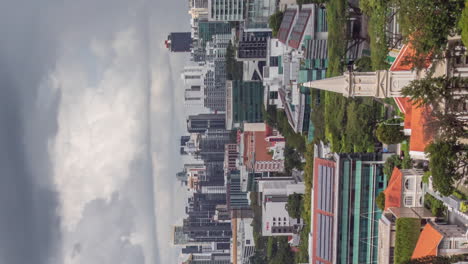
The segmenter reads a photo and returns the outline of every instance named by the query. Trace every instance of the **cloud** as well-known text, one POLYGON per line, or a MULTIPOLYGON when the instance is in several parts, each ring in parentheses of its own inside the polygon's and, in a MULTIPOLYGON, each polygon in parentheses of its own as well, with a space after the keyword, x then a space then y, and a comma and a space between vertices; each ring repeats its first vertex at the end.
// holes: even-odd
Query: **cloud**
POLYGON ((185 17, 186 2, 163 3, 166 8, 160 8, 162 1, 134 0, 29 1, 25 0, 3 1, 0 16, 0 89, 0 165, 0 262, 10 264, 41 263, 172 263, 176 252, 169 247, 168 228, 183 211, 175 180, 172 176, 178 169, 177 139, 183 122, 180 118, 180 93, 177 75, 170 72, 171 67, 181 69, 185 56, 168 57, 161 44, 167 32, 189 25, 174 14, 178 12, 185 17), (159 214, 155 220, 154 209, 167 210, 167 214, 159 214), (163 234, 155 242, 156 229, 163 234), (150 110, 149 103, 158 105, 150 110))
POLYGON ((87 204, 83 213, 84 217, 79 222, 75 231, 68 235, 69 239, 64 242, 65 248, 70 249, 66 254, 64 264, 99 263, 145 263, 145 257, 142 249, 139 244, 135 245, 128 239, 136 229, 133 219, 127 216, 134 214, 137 209, 127 200, 123 199, 115 192, 111 197, 109 201, 102 199, 95 200, 87 204), (119 254, 111 254, 117 252, 119 254))

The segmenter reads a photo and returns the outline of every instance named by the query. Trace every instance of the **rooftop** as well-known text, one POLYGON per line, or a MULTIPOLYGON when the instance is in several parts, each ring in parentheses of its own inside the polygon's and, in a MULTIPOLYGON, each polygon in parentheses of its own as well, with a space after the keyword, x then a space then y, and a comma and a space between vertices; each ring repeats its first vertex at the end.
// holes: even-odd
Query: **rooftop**
POLYGON ((402 185, 403 173, 396 166, 393 171, 387 187, 384 191, 385 197, 385 210, 386 210, 390 207, 400 207, 401 205, 402 185))
POLYGON ((297 9, 293 8, 295 9, 287 9, 284 13, 282 22, 278 31, 277 38, 278 36, 279 41, 285 44, 286 44, 293 23, 297 12, 297 9))
MULTIPOLYGON (((428 128, 430 108, 428 107, 419 107, 408 98, 399 97, 394 99, 401 112, 405 114, 404 129, 411 129, 410 144, 410 151, 417 152, 424 152, 425 147, 433 140, 433 132, 428 128)), ((412 70, 414 65, 409 62, 408 59, 416 54, 416 52, 412 47, 411 42, 403 47, 391 67, 389 71, 408 71, 412 70)), ((429 60, 425 66, 428 67, 430 66, 429 60)))
POLYGON ((412 255, 412 259, 420 258, 427 256, 437 256, 437 249, 439 244, 443 238, 443 235, 438 232, 432 225, 431 223, 427 223, 424 228, 420 235, 417 243, 412 255))

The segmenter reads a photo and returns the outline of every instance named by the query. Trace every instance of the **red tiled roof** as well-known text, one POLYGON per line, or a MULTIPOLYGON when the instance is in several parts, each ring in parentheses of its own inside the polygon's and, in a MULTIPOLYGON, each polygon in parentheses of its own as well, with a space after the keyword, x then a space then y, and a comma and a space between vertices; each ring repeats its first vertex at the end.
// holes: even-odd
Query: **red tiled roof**
POLYGON ((438 232, 430 223, 427 223, 424 228, 420 235, 417 243, 412 255, 412 259, 415 259, 428 256, 437 256, 437 252, 438 246, 442 239, 443 239, 443 235, 438 232))
MULTIPOLYGON (((400 98, 394 98, 401 112, 405 113, 404 129, 411 129, 410 144, 410 151, 420 152, 424 152, 425 147, 433 140, 433 134, 427 126, 430 111, 430 107, 419 107, 411 102, 410 98, 398 97, 400 98)), ((399 54, 391 66, 390 71, 405 71, 412 70, 413 65, 407 62, 408 58, 416 55, 416 52, 413 48, 411 42, 402 48, 399 54)), ((430 60, 427 60, 426 67, 430 66, 430 60)))
POLYGON ((244 131, 244 162, 248 167, 251 166, 253 161, 257 162, 260 161, 271 161, 273 156, 268 153, 269 141, 268 143, 265 139, 266 134, 265 131, 244 131))
POLYGON ((431 118, 430 113, 430 108, 426 106, 417 107, 417 105, 413 105, 412 109, 411 118, 411 128, 410 145, 409 149, 412 151, 424 152, 427 145, 433 140, 434 136, 433 132, 428 126, 428 122, 429 124, 431 118))
MULTIPOLYGON (((390 68, 390 71, 407 71, 412 70, 413 66, 411 63, 409 63, 408 59, 416 55, 417 55, 415 50, 414 50, 412 45, 410 41, 409 43, 403 46, 394 62, 392 64, 390 68)), ((430 60, 427 60, 426 65, 424 66, 429 67, 430 63, 430 60)), ((426 56, 429 57, 431 56, 426 56)))
POLYGON ((405 115, 404 124, 404 128, 407 129, 411 129, 411 118, 412 110, 413 106, 410 100, 410 98, 406 97, 395 97, 394 99, 400 111, 405 115))
POLYGON ((402 187, 403 175, 401 171, 396 167, 395 167, 393 171, 389 182, 387 187, 384 191, 385 197, 385 210, 386 210, 390 207, 400 207, 401 205, 402 187))

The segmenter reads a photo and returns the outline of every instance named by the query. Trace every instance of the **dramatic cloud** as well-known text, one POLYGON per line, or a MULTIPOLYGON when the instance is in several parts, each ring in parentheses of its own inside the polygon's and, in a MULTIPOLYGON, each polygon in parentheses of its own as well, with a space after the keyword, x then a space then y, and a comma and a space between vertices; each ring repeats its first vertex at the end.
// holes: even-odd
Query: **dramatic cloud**
MULTIPOLYGON (((166 5, 172 9, 160 8, 161 3, 143 0, 65 1, 44 0, 40 1, 1 1, 0 20, 0 85, 1 89, 0 104, 0 189, 0 263, 18 264, 31 263, 173 263, 177 252, 170 245, 170 226, 183 210, 180 206, 182 199, 173 193, 178 190, 173 174, 178 170, 177 139, 181 124, 179 91, 174 83, 178 80, 178 73, 172 74, 168 66, 181 67, 184 57, 168 58, 161 44, 167 33, 181 19, 173 15, 176 9, 185 17, 186 2, 166 5), (155 219, 155 211, 164 210, 163 216, 155 219), (168 22, 173 24, 162 31, 160 25, 168 22)), ((188 27, 187 20, 183 20, 183 26, 188 27)))

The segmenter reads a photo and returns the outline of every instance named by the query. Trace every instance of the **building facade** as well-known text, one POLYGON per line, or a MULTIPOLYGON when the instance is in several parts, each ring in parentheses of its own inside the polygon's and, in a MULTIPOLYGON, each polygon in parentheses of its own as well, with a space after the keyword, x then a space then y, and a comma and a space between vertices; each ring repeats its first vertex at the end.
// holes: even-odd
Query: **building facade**
POLYGON ((312 264, 319 260, 323 263, 339 263, 343 264, 354 263, 377 263, 378 226, 377 224, 382 212, 376 207, 375 198, 385 187, 386 181, 382 170, 383 162, 380 155, 373 153, 360 154, 335 154, 332 159, 314 158, 314 182, 313 191, 311 236, 313 241, 311 258, 312 264))

